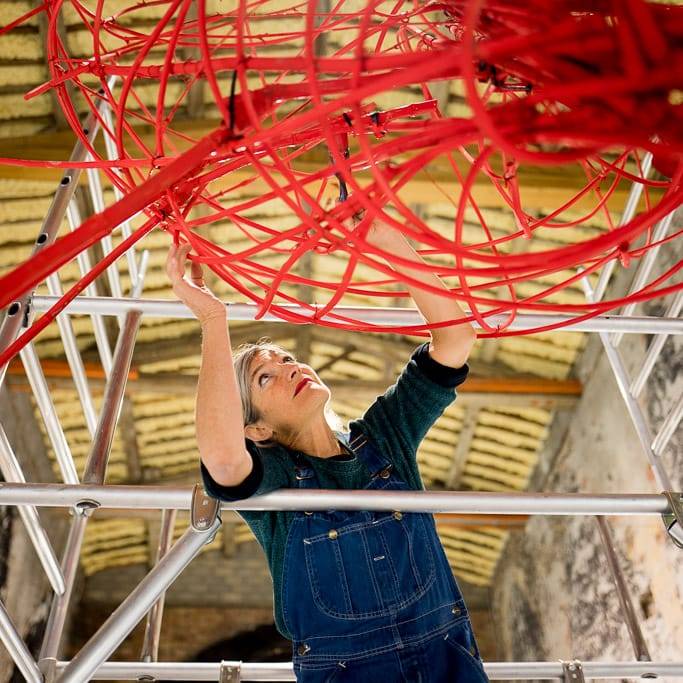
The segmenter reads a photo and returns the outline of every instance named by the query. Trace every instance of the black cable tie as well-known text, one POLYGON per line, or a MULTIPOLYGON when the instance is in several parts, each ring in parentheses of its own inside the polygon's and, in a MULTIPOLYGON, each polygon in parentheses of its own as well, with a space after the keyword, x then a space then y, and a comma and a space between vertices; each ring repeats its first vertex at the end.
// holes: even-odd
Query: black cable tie
POLYGON ((232 136, 234 131, 235 117, 235 95, 237 76, 237 71, 235 68, 233 71, 232 77, 230 94, 228 106, 229 116, 229 130, 232 136))

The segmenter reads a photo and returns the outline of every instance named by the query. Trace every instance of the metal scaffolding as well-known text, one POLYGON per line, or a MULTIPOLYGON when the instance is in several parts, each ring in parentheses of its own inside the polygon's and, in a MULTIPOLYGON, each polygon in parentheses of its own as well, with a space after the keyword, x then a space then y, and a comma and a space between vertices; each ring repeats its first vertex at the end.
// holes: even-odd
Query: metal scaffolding
MULTIPOLYGON (((652 434, 637 400, 668 335, 683 334, 682 292, 675 296, 664 317, 635 317, 630 306, 619 315, 602 315, 563 328, 598 333, 661 494, 582 494, 359 491, 281 491, 231 504, 214 501, 199 487, 104 485, 105 475, 141 316, 188 318, 193 314, 180 302, 140 299, 147 261, 144 253, 138 263, 133 248, 126 255, 134 285, 131 297, 124 297, 115 265, 106 271, 113 297, 97 297, 94 290, 70 303, 56 320, 92 441, 84 476, 80 482, 35 350, 29 344, 20 355, 63 478, 64 484, 27 483, 4 430, 0 426, 0 467, 6 483, 0 483, 0 505, 16 505, 55 593, 38 662, 32 656, 0 602, 0 637, 24 677, 32 683, 99 679, 295 681, 291 663, 273 664, 218 662, 212 664, 157 662, 164 592, 220 527, 220 510, 396 510, 449 513, 573 515, 596 515, 634 649, 636 662, 557 662, 485 663, 485 671, 491 679, 561 678, 577 682, 585 678, 683 676, 683 662, 652 662, 634 613, 604 515, 661 515, 671 540, 683 548, 683 503, 680 492, 674 491, 660 457, 683 414, 683 401, 678 401, 657 434, 652 434), (163 510, 157 564, 70 662, 60 660, 60 646, 86 525, 91 512, 98 507, 163 510), (69 315, 87 313, 92 317, 99 353, 107 379, 103 406, 98 420, 69 315), (35 506, 68 507, 74 512, 61 563, 57 562, 48 537, 39 520, 35 506), (629 378, 617 347, 624 333, 646 333, 655 335, 636 379, 629 378), (146 614, 147 624, 140 662, 107 662, 108 657, 146 614), (171 546, 174 513, 177 509, 191 510, 191 523, 182 537, 171 546), (102 316, 117 316, 120 332, 114 353, 109 349, 102 316)), ((33 254, 53 242, 66 214, 73 229, 81 222, 73 196, 81 171, 74 169, 65 172, 36 241, 33 254)), ((35 312, 50 308, 62 293, 57 274, 48 278, 49 297, 28 292, 9 307, 0 331, 0 351, 13 342, 22 327, 28 326, 35 312)), ((336 310, 368 322, 403 325, 423 322, 415 310, 348 307, 336 310)), ((511 328, 520 330, 570 320, 563 315, 518 315, 511 328)), ((95 211, 103 210, 104 201, 97 171, 88 171, 88 187, 95 211)), ((584 278, 587 296, 597 301, 604 294, 614 261, 602 270, 595 293, 584 278)), ((642 261, 632 287, 638 288, 646 281, 657 257, 653 249, 642 261)), ((230 318, 240 320, 254 320, 255 305, 230 303, 230 318)), ((621 221, 627 222, 634 214, 643 185, 635 183, 621 221)), ((84 126, 93 141, 99 126, 94 114, 84 126)), ((78 142, 70 159, 84 161, 88 151, 78 142)), ((654 228, 659 240, 669 230, 670 216, 654 228)), ((108 131, 102 131, 110 159, 116 151, 108 131)), ((103 109, 99 114, 112 131, 110 111, 103 109)), ((110 238, 101 242, 105 254, 113 250, 110 238)), ((79 261, 83 271, 91 268, 84 253, 79 261)), ((646 176, 652 160, 648 156, 642 167, 646 176)), ((127 222, 120 227, 123 236, 131 234, 127 222)), ((7 368, 0 368, 0 385, 7 368)))

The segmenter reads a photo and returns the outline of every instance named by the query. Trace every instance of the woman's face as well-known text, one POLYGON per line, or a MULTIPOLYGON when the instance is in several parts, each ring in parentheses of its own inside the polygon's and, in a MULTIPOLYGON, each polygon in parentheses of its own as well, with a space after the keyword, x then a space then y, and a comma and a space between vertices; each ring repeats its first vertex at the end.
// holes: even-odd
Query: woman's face
POLYGON ((289 353, 267 350, 262 350, 252 359, 249 369, 249 378, 252 400, 260 417, 259 423, 266 424, 277 433, 297 433, 311 420, 324 418, 324 408, 330 396, 329 389, 309 365, 297 362, 289 353))

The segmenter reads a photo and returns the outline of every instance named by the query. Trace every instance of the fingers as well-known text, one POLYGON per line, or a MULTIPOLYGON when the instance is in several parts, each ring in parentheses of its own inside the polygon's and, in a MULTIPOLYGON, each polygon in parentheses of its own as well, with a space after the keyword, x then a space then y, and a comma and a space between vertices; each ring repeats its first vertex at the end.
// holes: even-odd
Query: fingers
POLYGON ((187 257, 192 248, 192 244, 186 243, 179 246, 171 245, 167 258, 166 265, 167 274, 172 283, 175 284, 184 278, 187 257))
POLYGON ((189 253, 192 249, 192 245, 189 243, 184 243, 178 247, 177 251, 177 255, 176 257, 179 264, 184 267, 187 257, 189 253))
POLYGON ((177 256, 178 247, 173 244, 169 249, 166 261, 166 273, 173 287, 182 276, 182 273, 178 273, 177 256))
POLYGON ((201 264, 195 261, 191 261, 191 278, 193 283, 198 286, 204 286, 203 270, 201 264))

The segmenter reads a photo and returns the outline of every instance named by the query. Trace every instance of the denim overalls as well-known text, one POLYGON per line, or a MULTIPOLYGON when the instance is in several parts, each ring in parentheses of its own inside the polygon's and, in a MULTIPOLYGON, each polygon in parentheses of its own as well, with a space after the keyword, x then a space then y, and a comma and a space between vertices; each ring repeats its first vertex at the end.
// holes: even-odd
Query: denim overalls
MULTIPOLYGON (((393 683, 404 680, 413 683, 451 682, 476 683, 487 682, 465 605, 436 532, 431 514, 393 512, 333 511, 297 513, 287 535, 283 572, 282 603, 285 624, 293 639, 293 662, 297 680, 306 683, 354 682, 393 683)), ((347 445, 372 473, 366 490, 410 490, 392 471, 392 465, 362 433, 347 445)), ((320 488, 314 471, 303 458, 298 458, 296 473, 298 488, 320 488)))

